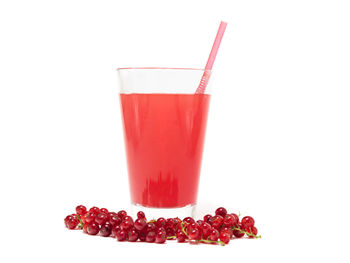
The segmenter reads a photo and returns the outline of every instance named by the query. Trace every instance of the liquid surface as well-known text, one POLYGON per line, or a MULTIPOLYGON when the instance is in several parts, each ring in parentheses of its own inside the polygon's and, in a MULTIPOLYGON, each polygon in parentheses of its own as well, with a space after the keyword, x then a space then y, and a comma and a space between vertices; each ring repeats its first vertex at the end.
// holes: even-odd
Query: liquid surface
POLYGON ((204 139, 210 95, 204 94, 120 94, 121 101, 125 140, 132 202, 138 204, 149 207, 180 207, 196 203, 204 139))

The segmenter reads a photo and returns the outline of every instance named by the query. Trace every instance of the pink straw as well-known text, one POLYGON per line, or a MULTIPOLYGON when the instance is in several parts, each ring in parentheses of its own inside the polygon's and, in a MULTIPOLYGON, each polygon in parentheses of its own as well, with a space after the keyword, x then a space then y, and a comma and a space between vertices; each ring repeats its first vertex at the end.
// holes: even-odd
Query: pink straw
POLYGON ((210 76, 211 71, 220 45, 222 39, 226 28, 227 24, 226 22, 221 21, 216 37, 209 56, 202 78, 198 87, 195 93, 198 94, 204 94, 206 86, 207 86, 210 76))

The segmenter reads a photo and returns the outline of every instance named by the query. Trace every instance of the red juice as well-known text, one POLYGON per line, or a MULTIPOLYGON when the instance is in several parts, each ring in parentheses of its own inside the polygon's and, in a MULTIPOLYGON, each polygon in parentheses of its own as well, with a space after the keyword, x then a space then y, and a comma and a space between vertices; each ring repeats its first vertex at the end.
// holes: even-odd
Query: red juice
POLYGON ((120 94, 124 129, 131 197, 133 203, 148 207, 165 208, 176 208, 196 203, 200 173, 202 154, 210 96, 206 94, 120 94))

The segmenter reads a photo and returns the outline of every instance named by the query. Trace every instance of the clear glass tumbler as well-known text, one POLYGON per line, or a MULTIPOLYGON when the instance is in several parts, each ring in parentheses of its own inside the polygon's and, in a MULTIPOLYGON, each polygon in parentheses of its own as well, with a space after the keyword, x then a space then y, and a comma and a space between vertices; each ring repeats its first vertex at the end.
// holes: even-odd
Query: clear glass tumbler
POLYGON ((194 94, 204 73, 211 74, 202 69, 178 68, 118 68, 120 80, 120 96, 127 160, 132 207, 133 212, 141 210, 151 217, 165 216, 170 217, 180 217, 191 216, 197 201, 197 196, 208 111, 210 96, 210 81, 204 94, 194 94))

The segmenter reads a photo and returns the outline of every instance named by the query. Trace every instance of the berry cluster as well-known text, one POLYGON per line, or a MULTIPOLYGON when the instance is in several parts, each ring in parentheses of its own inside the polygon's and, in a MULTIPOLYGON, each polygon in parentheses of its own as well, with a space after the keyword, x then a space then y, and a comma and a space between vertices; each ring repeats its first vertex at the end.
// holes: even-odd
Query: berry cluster
POLYGON ((253 218, 249 216, 245 216, 240 220, 238 215, 233 213, 229 214, 225 208, 221 207, 216 210, 213 216, 209 214, 204 216, 203 220, 199 220, 195 221, 192 217, 187 217, 182 220, 178 218, 160 218, 147 221, 144 212, 139 211, 135 220, 123 210, 119 211, 118 213, 110 212, 105 208, 92 207, 88 211, 84 205, 80 205, 76 207, 76 214, 68 215, 64 220, 66 227, 70 229, 83 229, 84 232, 90 235, 100 235, 104 237, 110 236, 115 238, 119 241, 127 241, 134 242, 138 240, 153 243, 163 243, 167 240, 177 239, 178 242, 184 242, 209 243, 225 245, 229 243, 232 238, 241 238, 245 235, 250 238, 259 238, 262 236, 257 236, 258 229, 254 226, 255 222, 253 218))

